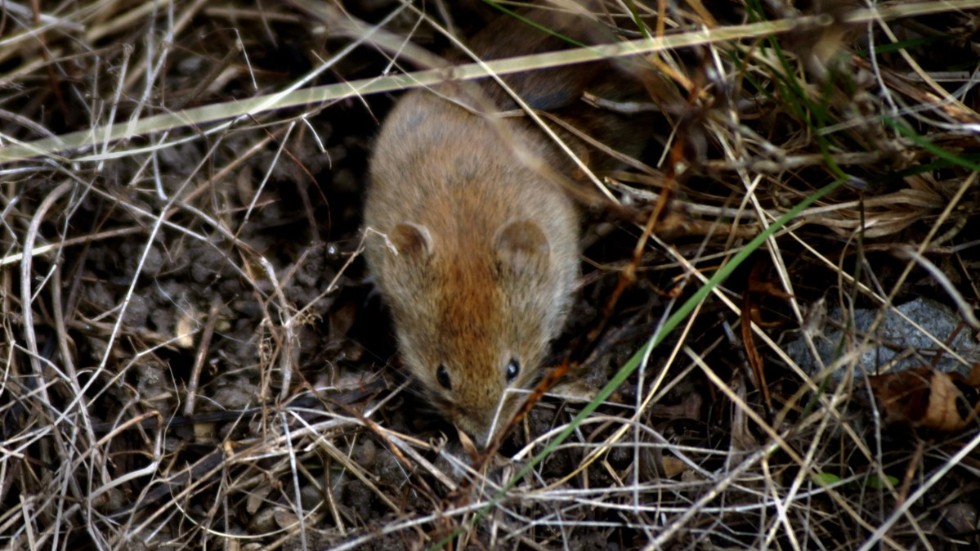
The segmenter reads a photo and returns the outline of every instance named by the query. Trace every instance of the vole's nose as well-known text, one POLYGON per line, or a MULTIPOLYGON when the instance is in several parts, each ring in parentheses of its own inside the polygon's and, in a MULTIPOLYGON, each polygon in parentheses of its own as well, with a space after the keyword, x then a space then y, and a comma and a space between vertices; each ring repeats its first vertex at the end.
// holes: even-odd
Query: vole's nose
POLYGON ((461 423, 458 423, 458 428, 468 436, 478 450, 484 450, 491 442, 496 431, 499 430, 499 421, 495 426, 494 422, 494 411, 491 411, 489 415, 481 415, 477 412, 473 411, 467 413, 461 423))

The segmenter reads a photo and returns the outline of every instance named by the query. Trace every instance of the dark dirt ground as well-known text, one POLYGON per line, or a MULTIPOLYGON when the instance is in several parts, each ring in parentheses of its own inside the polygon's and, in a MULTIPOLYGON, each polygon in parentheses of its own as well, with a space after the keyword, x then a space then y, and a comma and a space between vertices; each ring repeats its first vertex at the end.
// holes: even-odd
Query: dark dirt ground
MULTIPOLYGON (((760 229, 755 216, 729 217, 748 197, 733 160, 713 134, 722 95, 738 100, 743 123, 794 158, 814 155, 817 160, 787 170, 759 171, 762 209, 784 210, 836 177, 820 159, 820 146, 790 109, 761 93, 770 86, 753 65, 738 83, 678 119, 693 172, 676 183, 673 224, 636 257, 637 276, 610 312, 605 310, 644 230, 610 209, 586 209, 582 284, 569 326, 555 345, 553 366, 569 358, 577 367, 530 414, 477 476, 453 428, 434 414, 399 368, 390 322, 360 257, 360 210, 372 140, 397 94, 383 94, 257 114, 216 135, 190 127, 45 159, 0 162, 3 226, 4 369, 1 384, 0 540, 14 548, 408 548, 432 546, 460 526, 459 548, 629 549, 655 542, 671 549, 770 548, 913 548, 968 549, 980 547, 977 423, 951 434, 890 424, 874 413, 861 373, 845 384, 790 368, 780 350, 802 332, 779 275, 786 275, 817 336, 834 323, 819 317, 827 303, 849 309, 887 310, 875 297, 891 294, 895 305, 926 296, 955 318, 956 303, 930 272, 896 251, 920 244, 934 227, 950 237, 925 253, 974 309, 977 299, 980 192, 974 172, 876 124, 838 137, 853 152, 875 154, 874 162, 845 164, 848 175, 869 185, 840 188, 820 205, 840 207, 813 213, 777 239, 782 268, 761 248, 724 282, 721 294, 751 313, 761 329, 749 346, 738 315, 717 296, 706 300, 563 446, 547 458, 485 518, 468 528, 472 513, 544 445, 536 439, 563 425, 643 346, 666 316, 701 286, 685 278, 693 266, 709 277, 760 229), (761 357, 771 409, 750 371, 753 351, 761 357), (954 197, 959 203, 948 223, 935 222, 954 197), (879 222, 880 233, 854 231, 862 220, 879 222), (53 248, 23 257, 30 244, 53 248)), ((0 58, 0 128, 7 144, 103 125, 113 107, 118 120, 272 93, 290 85, 352 41, 300 2, 277 4, 173 2, 150 14, 109 2, 102 17, 67 8, 88 30, 56 26, 31 48, 15 42, 0 58), (169 41, 158 41, 173 19, 179 27, 169 41)), ((976 69, 978 11, 924 17, 904 29, 910 41, 926 28, 959 38, 913 51, 926 70, 976 69)), ((858 90, 837 90, 852 102, 832 105, 826 126, 886 105, 869 71, 854 64, 858 90)), ((350 54, 311 84, 341 82, 382 74, 389 59, 367 45, 350 54)), ((933 131, 930 140, 976 164, 980 148, 975 135, 933 131)), ((493 15, 468 1, 447 10, 465 35, 493 15)), ((398 3, 379 0, 346 4, 349 15, 374 24, 398 3)), ((662 191, 670 180, 661 165, 631 190, 662 191)), ((18 36, 21 17, 1 6, 0 38, 18 36)), ((446 52, 447 42, 422 26, 412 40, 433 51, 446 52)), ((628 190, 619 192, 646 218, 655 202, 628 190)), ((699 49, 679 55, 689 73, 700 76, 699 49)), ((741 4, 732 3, 716 13, 722 22, 739 23, 741 4)), ((972 336, 959 352, 977 363, 975 327, 958 327, 972 336)), ((782 158, 749 146, 744 165, 782 158)), ((980 105, 975 88, 959 98, 971 117, 980 105)), ((416 19, 407 15, 386 26, 407 35, 416 19)), ((965 384, 959 406, 977 404, 976 387, 965 384)), ((940 352, 905 349, 925 366, 940 352)), ((881 55, 885 69, 903 66, 898 55, 881 55)))

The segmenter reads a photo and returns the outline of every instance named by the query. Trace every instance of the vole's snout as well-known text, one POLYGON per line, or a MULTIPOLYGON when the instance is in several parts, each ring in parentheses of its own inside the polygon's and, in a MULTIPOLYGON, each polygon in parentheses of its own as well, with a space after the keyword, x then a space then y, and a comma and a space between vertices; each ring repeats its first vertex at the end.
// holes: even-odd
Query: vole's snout
MULTIPOLYGON (((480 450, 485 449, 502 430, 506 427, 517 410, 520 402, 512 397, 502 399, 502 403, 495 401, 493 407, 485 408, 475 408, 467 410, 460 410, 453 420, 455 425, 469 436, 480 450)), ((493 397, 492 392, 488 391, 488 397, 493 397)))

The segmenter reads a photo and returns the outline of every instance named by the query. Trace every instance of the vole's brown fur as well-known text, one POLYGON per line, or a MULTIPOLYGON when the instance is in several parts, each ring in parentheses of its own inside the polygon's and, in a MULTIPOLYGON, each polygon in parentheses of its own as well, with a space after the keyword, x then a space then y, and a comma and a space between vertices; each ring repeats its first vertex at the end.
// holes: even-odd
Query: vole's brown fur
MULTIPOLYGON (((367 235, 366 260, 393 315, 402 361, 442 414, 483 445, 490 439, 495 414, 501 410, 498 428, 519 402, 515 397, 503 401, 506 390, 526 388, 537 377, 551 342, 565 322, 579 269, 578 252, 579 230, 575 206, 564 190, 521 159, 542 161, 551 167, 571 167, 571 161, 559 153, 540 130, 521 119, 496 119, 480 112, 487 105, 510 108, 489 83, 479 92, 466 85, 444 85, 434 91, 412 91, 403 97, 386 119, 374 150, 364 216, 365 226, 382 235, 367 235)), ((494 25, 474 41, 477 53, 497 57, 529 51, 504 51, 494 44, 510 40, 520 50, 520 34, 532 33, 533 50, 556 49, 554 39, 542 40, 539 31, 528 31, 519 21, 494 25), (506 32, 507 25, 519 25, 518 31, 506 32)), ((555 103, 556 86, 567 86, 561 94, 577 101, 584 84, 557 81, 539 76, 512 80, 519 93, 541 103, 555 103)), ((594 69, 577 71, 554 71, 555 78, 592 77, 594 69)), ((569 30, 568 21, 543 22, 569 30)))

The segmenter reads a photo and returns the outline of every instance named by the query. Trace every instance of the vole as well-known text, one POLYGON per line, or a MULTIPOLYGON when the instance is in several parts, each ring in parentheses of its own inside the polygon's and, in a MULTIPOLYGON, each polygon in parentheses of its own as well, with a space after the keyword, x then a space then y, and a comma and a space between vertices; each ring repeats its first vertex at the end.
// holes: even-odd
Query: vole
MULTIPOLYGON (((579 271, 579 227, 576 206, 567 191, 533 167, 538 161, 565 173, 574 164, 525 118, 499 118, 493 111, 513 108, 494 82, 485 82, 476 93, 459 83, 410 92, 401 98, 382 125, 370 162, 370 183, 365 201, 366 261, 393 316, 402 363, 423 388, 438 411, 483 446, 494 436, 491 426, 501 427, 521 402, 516 393, 504 401, 506 390, 527 388, 539 376, 550 345, 565 323, 579 271)), ((538 74, 527 73, 510 80, 515 90, 537 108, 561 107, 577 100, 584 88, 583 79, 597 74, 594 66, 578 66, 538 74)), ((561 48, 562 42, 518 21, 506 20, 493 24, 474 39, 472 48, 484 59, 561 48)), ((534 10, 529 15, 548 27, 595 42, 581 30, 584 23, 578 17, 534 10)))

